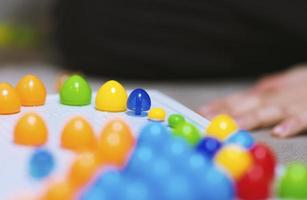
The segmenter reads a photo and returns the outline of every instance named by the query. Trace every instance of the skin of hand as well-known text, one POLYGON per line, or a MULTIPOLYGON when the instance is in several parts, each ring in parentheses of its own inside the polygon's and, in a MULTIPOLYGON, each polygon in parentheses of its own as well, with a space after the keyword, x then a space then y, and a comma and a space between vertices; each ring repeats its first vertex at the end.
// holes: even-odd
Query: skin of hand
POLYGON ((226 113, 234 117, 239 125, 242 129, 252 130, 262 128, 273 127, 271 135, 284 138, 307 132, 307 65, 303 65, 301 66, 297 66, 287 71, 265 77, 259 81, 252 87, 246 90, 219 100, 216 100, 203 107, 199 108, 198 112, 202 115, 210 119, 219 114, 226 113))

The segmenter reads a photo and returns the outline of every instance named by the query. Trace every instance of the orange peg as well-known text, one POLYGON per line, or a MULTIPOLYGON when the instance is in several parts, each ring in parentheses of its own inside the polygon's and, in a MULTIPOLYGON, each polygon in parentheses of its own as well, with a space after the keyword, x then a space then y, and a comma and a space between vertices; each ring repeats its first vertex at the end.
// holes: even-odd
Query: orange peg
POLYGON ((18 120, 16 126, 15 125, 14 138, 14 142, 17 144, 33 146, 38 146, 42 145, 46 143, 48 138, 48 133, 47 128, 42 118, 38 115, 34 113, 27 113, 18 120))
POLYGON ((54 183, 51 185, 49 187, 45 193, 42 198, 42 200, 73 200, 73 190, 69 182, 67 182, 63 181, 63 182, 54 183))
POLYGON ((112 164, 119 167, 122 167, 135 144, 135 140, 130 129, 127 124, 123 121, 121 120, 114 120, 110 122, 109 122, 106 126, 102 131, 99 140, 99 145, 98 150, 100 159, 105 163, 110 164, 112 164))
POLYGON ((87 183, 93 176, 98 168, 98 163, 97 158, 95 153, 91 152, 85 152, 78 155, 78 156, 72 165, 70 171, 68 175, 68 179, 73 186, 78 189, 79 188, 87 183))
POLYGON ((46 89, 43 83, 37 76, 31 75, 27 75, 20 79, 16 87, 17 92, 19 95, 21 101, 21 105, 26 106, 37 106, 44 105, 46 100, 46 89))
POLYGON ((18 95, 14 87, 7 83, 0 83, 0 114, 12 114, 20 112, 21 103, 18 95))
POLYGON ((62 132, 61 140, 61 144, 63 148, 69 149, 74 151, 78 151, 78 152, 86 150, 91 150, 95 149, 96 145, 96 139, 92 128, 88 121, 81 117, 75 117, 69 121, 65 126, 62 132))

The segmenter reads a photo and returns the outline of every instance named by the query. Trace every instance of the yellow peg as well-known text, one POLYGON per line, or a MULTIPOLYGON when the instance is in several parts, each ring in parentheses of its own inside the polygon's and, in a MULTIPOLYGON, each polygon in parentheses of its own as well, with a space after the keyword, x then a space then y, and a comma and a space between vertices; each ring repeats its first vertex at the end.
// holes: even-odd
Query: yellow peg
POLYGON ((114 112, 121 112, 126 110, 127 104, 127 93, 124 87, 119 83, 117 81, 111 80, 102 85, 98 91, 96 97, 95 105, 97 110, 103 111, 114 112))

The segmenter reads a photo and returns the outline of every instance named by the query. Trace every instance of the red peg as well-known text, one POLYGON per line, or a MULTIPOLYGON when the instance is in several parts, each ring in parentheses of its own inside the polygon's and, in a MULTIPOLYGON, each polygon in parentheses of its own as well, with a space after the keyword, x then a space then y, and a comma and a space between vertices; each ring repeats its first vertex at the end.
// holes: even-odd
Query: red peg
POLYGON ((263 144, 259 143, 261 144, 256 144, 250 149, 255 164, 258 164, 262 166, 263 167, 266 178, 271 181, 273 180, 275 174, 276 162, 276 157, 274 153, 267 145, 263 144))
POLYGON ((270 196, 270 191, 271 181, 267 179, 265 170, 264 169, 261 165, 257 164, 255 164, 249 171, 236 182, 237 196, 238 199, 247 200, 251 200, 268 199, 270 196))

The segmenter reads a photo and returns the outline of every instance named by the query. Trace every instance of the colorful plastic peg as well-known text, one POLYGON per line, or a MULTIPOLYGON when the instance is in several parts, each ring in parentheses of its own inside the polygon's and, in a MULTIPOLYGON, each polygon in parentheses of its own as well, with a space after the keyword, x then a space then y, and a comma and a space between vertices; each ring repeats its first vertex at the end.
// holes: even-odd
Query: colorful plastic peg
POLYGON ((96 96, 95 105, 96 109, 101 111, 114 112, 122 112, 126 110, 127 102, 127 94, 125 89, 119 82, 112 80, 111 80, 102 85, 98 91, 96 96))
POLYGON ((21 104, 20 99, 14 87, 7 83, 0 83, 0 114, 14 114, 20 112, 20 110, 21 104))
POLYGON ((234 145, 229 145, 224 147, 216 154, 215 158, 215 162, 220 166, 226 170, 229 174, 232 177, 236 180, 240 178, 243 175, 249 170, 253 163, 252 157, 250 153, 242 148, 238 146, 234 145))
POLYGON ((161 122, 165 120, 166 113, 164 109, 162 108, 152 108, 148 113, 148 118, 149 120, 161 122))
POLYGON ((38 114, 32 113, 27 113, 18 120, 14 131, 14 142, 17 144, 32 146, 38 146, 43 145, 47 142, 48 138, 48 133, 47 128, 44 121, 43 120, 38 114))
POLYGON ((73 189, 70 184, 70 183, 66 181, 61 181, 63 182, 59 182, 53 183, 48 187, 46 191, 40 199, 45 200, 66 200, 73 200, 74 198, 73 189))
POLYGON ((171 128, 175 128, 179 125, 185 122, 185 119, 182 115, 178 114, 173 114, 169 116, 168 120, 168 124, 171 128))
POLYGON ((30 159, 29 166, 29 171, 31 176, 36 179, 41 179, 46 177, 51 173, 55 166, 55 162, 53 157, 51 153, 48 151, 44 149, 37 149, 39 150, 35 150, 30 159))
POLYGON ((68 179, 73 187, 75 188, 79 188, 89 182, 91 178, 93 178, 94 175, 97 169, 98 169, 99 163, 97 159, 97 155, 95 153, 91 152, 84 152, 80 154, 79 154, 75 161, 73 163, 71 167, 68 175, 68 179))
POLYGON ((203 155, 208 158, 213 158, 217 151, 222 147, 222 143, 218 140, 215 138, 210 137, 206 137, 202 139, 201 139, 199 143, 198 143, 196 148, 198 152, 199 152, 203 155))
POLYGON ((259 144, 255 144, 250 150, 252 157, 254 162, 264 167, 265 176, 270 180, 273 180, 275 175, 276 162, 276 157, 273 151, 266 145, 262 143, 257 143, 259 144))
POLYGON ((198 129, 192 124, 188 122, 186 122, 179 125, 174 129, 173 130, 173 135, 176 136, 183 138, 185 141, 194 146, 195 145, 198 143, 201 138, 201 135, 198 129))
POLYGON ((278 189, 277 194, 278 198, 283 199, 307 199, 307 189, 306 191, 307 185, 307 169, 305 165, 301 163, 292 163, 286 167, 284 175, 280 178, 278 185, 278 189))
POLYGON ((111 164, 116 165, 114 166, 122 167, 125 162, 126 162, 129 155, 134 146, 135 142, 135 140, 130 129, 126 123, 124 121, 120 120, 113 120, 108 123, 104 128, 101 133, 100 136, 98 143, 98 151, 101 156, 100 157, 104 163, 111 164))
POLYGON ((150 97, 146 91, 143 89, 139 88, 134 90, 130 93, 130 94, 128 98, 127 105, 128 109, 134 111, 134 114, 138 116, 142 115, 143 110, 144 111, 148 111, 150 109, 151 105, 151 101, 150 97))
POLYGON ((223 141, 236 131, 237 131, 238 127, 234 120, 229 116, 227 115, 218 115, 217 117, 213 118, 211 123, 209 125, 206 130, 207 135, 210 136, 215 137, 220 140, 223 141))
POLYGON ((89 122, 82 117, 77 116, 70 120, 65 126, 62 132, 61 139, 61 146, 64 148, 79 152, 81 151, 90 150, 94 150, 96 147, 97 141, 96 143, 96 138, 94 134, 94 132, 89 122))
POLYGON ((82 77, 78 75, 72 75, 66 80, 60 90, 60 102, 65 105, 74 106, 80 106, 89 105, 91 102, 92 94, 92 90, 88 82, 82 77))
POLYGON ((237 196, 238 198, 244 200, 254 200, 265 199, 269 199, 270 196, 271 182, 266 176, 266 174, 265 170, 262 165, 256 163, 236 182, 237 196))
POLYGON ((36 76, 29 74, 20 79, 16 87, 16 89, 21 101, 21 105, 26 106, 37 106, 44 105, 46 100, 46 89, 42 81, 36 76))

